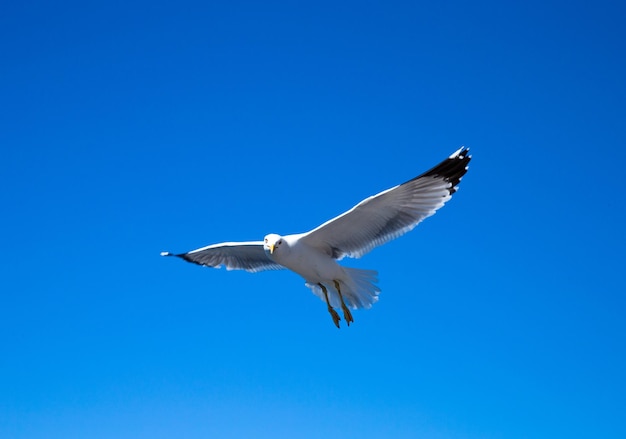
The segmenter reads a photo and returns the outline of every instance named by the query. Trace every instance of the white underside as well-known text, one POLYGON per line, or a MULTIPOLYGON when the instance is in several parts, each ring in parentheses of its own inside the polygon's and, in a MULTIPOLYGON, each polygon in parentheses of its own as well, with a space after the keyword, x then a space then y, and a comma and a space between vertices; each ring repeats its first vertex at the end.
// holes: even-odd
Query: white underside
POLYGON ((362 308, 369 308, 377 301, 380 290, 376 284, 377 280, 377 272, 373 270, 366 270, 344 267, 340 265, 332 258, 316 249, 298 241, 298 235, 290 235, 283 238, 288 243, 288 248, 283 247, 274 252, 272 259, 303 277, 306 282, 306 286, 310 288, 314 294, 324 301, 326 300, 322 289, 319 284, 324 285, 328 291, 329 301, 332 307, 340 307, 341 303, 335 283, 337 280, 343 298, 346 305, 353 309, 362 308))

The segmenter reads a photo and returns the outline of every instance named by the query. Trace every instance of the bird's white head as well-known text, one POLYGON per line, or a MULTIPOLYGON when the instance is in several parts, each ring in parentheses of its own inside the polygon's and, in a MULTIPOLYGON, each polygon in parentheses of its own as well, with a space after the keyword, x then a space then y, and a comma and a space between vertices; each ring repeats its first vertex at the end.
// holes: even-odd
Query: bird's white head
POLYGON ((277 234, 268 234, 264 239, 264 250, 271 255, 278 251, 283 244, 284 246, 284 241, 283 237, 277 234))

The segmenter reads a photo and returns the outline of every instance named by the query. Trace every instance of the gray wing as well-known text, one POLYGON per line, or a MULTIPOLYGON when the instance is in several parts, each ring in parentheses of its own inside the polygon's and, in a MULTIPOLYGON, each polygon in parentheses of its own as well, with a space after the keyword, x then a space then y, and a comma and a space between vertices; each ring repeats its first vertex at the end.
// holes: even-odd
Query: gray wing
POLYGON ((428 171, 402 184, 365 199, 350 210, 301 236, 301 241, 326 253, 336 259, 340 259, 346 256, 358 258, 375 248, 408 232, 423 220, 432 215, 450 199, 461 179, 466 172, 471 156, 468 155, 469 149, 461 148, 441 163, 428 171))
POLYGON ((265 270, 275 270, 285 268, 274 262, 268 258, 263 248, 263 242, 229 242, 216 244, 197 249, 186 253, 176 254, 165 252, 160 253, 163 256, 175 256, 196 264, 217 268, 221 266, 225 266, 227 270, 245 270, 251 272, 257 272, 265 270))

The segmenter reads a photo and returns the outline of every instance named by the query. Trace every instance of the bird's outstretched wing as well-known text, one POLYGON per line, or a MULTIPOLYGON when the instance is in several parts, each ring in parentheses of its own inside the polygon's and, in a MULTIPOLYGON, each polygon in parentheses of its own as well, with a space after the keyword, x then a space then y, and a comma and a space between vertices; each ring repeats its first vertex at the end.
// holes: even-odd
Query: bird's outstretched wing
POLYGON ((340 259, 345 256, 358 258, 375 248, 408 232, 424 219, 432 215, 448 201, 465 173, 470 159, 468 148, 461 148, 445 160, 430 170, 406 182, 364 200, 348 211, 337 217, 330 220, 313 230, 300 236, 300 241, 327 253, 334 258, 340 259))
POLYGON ((263 242, 229 242, 216 244, 197 249, 186 253, 176 254, 165 252, 160 253, 163 256, 175 256, 196 264, 217 268, 221 266, 225 266, 227 270, 245 270, 249 272, 257 272, 265 270, 275 270, 285 268, 274 262, 267 257, 263 248, 263 242))

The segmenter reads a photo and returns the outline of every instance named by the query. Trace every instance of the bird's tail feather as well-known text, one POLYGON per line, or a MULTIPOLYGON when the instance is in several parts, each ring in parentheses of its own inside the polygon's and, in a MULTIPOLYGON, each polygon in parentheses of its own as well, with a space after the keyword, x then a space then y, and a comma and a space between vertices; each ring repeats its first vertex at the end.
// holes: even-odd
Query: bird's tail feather
MULTIPOLYGON (((342 296, 347 306, 353 309, 364 308, 369 309, 378 300, 378 296, 381 290, 376 284, 378 273, 374 270, 368 270, 345 267, 341 267, 345 270, 345 279, 339 279, 342 296)), ((341 306, 340 298, 333 283, 326 285, 331 305, 336 308, 341 306)), ((314 294, 325 302, 324 294, 319 285, 307 283, 306 286, 310 288, 314 294)))

